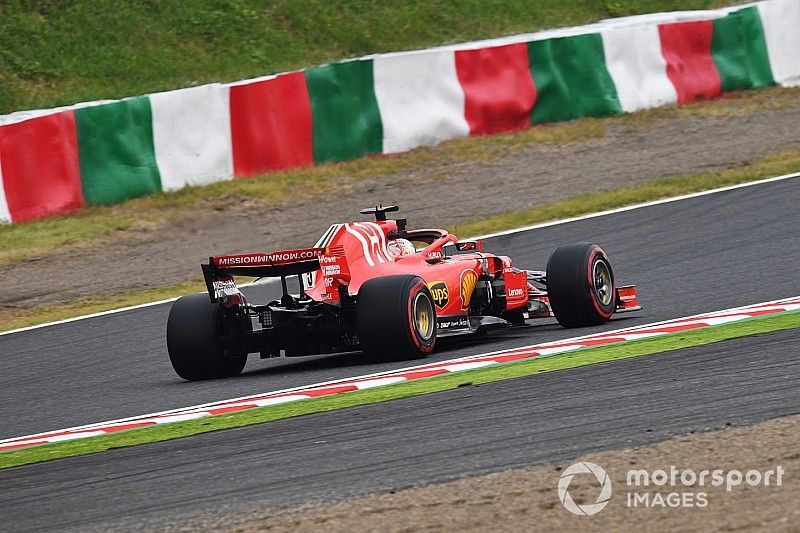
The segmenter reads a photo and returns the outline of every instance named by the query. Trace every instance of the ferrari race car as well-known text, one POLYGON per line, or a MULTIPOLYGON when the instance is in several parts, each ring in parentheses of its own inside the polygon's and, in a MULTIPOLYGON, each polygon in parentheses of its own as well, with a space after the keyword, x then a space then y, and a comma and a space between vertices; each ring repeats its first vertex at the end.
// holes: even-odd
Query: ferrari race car
POLYGON ((397 211, 397 206, 376 206, 359 211, 364 215, 374 215, 375 221, 333 224, 313 247, 275 252, 213 256, 202 267, 208 293, 180 297, 171 308, 167 325, 168 355, 177 374, 188 381, 239 375, 249 354, 257 353, 263 358, 361 351, 370 362, 418 358, 431 354, 438 338, 481 333, 494 328, 522 326, 530 319, 554 316, 560 324, 568 328, 601 324, 615 313, 640 309, 635 286, 616 286, 610 260, 600 246, 586 242, 560 246, 550 255, 546 271, 517 269, 509 257, 485 253, 482 241, 463 241, 442 229, 407 229, 405 219, 387 220, 387 213, 397 211), (261 304, 249 302, 233 280, 235 276, 280 277, 282 292, 280 299, 261 304), (286 279, 297 276, 299 294, 290 294, 286 279))

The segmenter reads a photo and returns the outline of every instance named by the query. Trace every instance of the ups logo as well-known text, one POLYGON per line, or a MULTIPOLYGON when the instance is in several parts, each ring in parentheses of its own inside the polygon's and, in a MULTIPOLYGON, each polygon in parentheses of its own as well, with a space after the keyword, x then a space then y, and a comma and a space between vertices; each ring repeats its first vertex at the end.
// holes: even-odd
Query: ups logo
POLYGON ((434 302, 437 308, 444 308, 448 304, 449 300, 449 292, 448 288, 444 282, 432 282, 428 284, 428 286, 430 291, 434 302))

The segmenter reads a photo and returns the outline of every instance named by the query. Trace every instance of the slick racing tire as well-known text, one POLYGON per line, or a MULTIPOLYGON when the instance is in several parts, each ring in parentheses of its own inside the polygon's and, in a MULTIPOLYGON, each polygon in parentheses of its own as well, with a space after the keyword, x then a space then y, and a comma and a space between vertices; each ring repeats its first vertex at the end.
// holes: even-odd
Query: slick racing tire
POLYGON ((356 308, 356 327, 360 343, 366 357, 373 361, 391 361, 426 357, 433 351, 436 339, 437 328, 435 308, 431 294, 426 284, 420 277, 411 275, 396 275, 371 279, 364 283, 359 290, 356 308))
POLYGON ((218 305, 211 302, 205 293, 180 297, 172 306, 167 323, 167 343, 169 358, 176 373, 182 378, 189 381, 202 380, 236 376, 242 372, 246 362, 246 357, 233 357, 226 354, 220 339, 223 328, 222 314, 218 305))
POLYGON ((577 243, 558 247, 551 255, 548 262, 546 275, 548 296, 553 313, 560 324, 568 328, 603 324, 610 319, 616 307, 616 289, 610 262, 606 254, 598 245, 590 243, 577 243))

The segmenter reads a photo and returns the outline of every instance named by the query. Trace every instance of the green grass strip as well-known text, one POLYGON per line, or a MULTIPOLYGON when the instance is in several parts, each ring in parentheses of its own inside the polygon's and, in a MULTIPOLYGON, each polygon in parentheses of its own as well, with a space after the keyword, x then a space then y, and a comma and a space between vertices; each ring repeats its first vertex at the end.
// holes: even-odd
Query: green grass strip
POLYGON ((550 372, 704 345, 731 339, 800 327, 800 310, 727 324, 612 345, 583 349, 547 357, 541 357, 434 377, 372 389, 344 393, 200 419, 130 430, 108 435, 67 442, 49 444, 0 453, 0 469, 105 451, 113 449, 163 441, 214 431, 235 428, 310 414, 375 403, 449 390, 466 385, 474 385, 550 372))
MULTIPOLYGON (((421 167, 439 168, 438 172, 450 172, 449 168, 464 161, 490 163, 536 144, 563 145, 604 137, 608 128, 621 128, 630 132, 668 120, 687 120, 699 117, 726 118, 782 109, 797 99, 800 89, 771 88, 743 93, 737 97, 697 103, 688 106, 658 108, 602 119, 588 118, 538 127, 520 132, 456 139, 435 147, 423 147, 403 154, 324 165, 269 174, 244 180, 225 181, 204 187, 191 187, 167 194, 155 194, 113 206, 92 206, 79 213, 22 224, 0 224, 0 266, 49 257, 52 252, 100 246, 104 243, 123 242, 142 231, 153 232, 182 220, 199 210, 225 209, 227 199, 242 197, 269 205, 292 200, 300 189, 315 199, 345 194, 355 183, 378 176, 403 175, 421 167)), ((791 150, 723 170, 670 176, 626 187, 584 194, 540 205, 531 209, 502 213, 447 228, 461 237, 481 235, 579 216, 792 173, 800 170, 800 150, 791 150)), ((0 306, 0 332, 146 303, 205 290, 201 279, 161 287, 110 294, 97 294, 36 307, 0 306)))
POLYGON ((635 205, 689 194, 717 189, 794 173, 800 169, 800 151, 793 151, 766 158, 756 163, 712 172, 673 176, 630 186, 594 193, 583 194, 525 210, 504 212, 486 218, 452 227, 452 232, 458 235, 483 235, 517 228, 635 205))

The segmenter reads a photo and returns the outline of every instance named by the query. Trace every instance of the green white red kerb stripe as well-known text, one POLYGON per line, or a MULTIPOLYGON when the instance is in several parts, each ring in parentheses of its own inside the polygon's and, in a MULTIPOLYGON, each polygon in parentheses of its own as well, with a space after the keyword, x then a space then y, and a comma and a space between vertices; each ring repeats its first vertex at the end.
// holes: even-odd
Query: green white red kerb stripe
POLYGON ((372 388, 527 359, 555 355, 584 348, 621 343, 649 337, 655 337, 677 332, 699 329, 773 314, 800 310, 800 296, 761 303, 623 329, 489 353, 475 355, 395 370, 226 400, 150 414, 1 440, 0 451, 20 449, 43 444, 61 442, 115 433, 121 431, 226 414, 319 397, 372 388))
POLYGON ((767 0, 748 5, 714 10, 659 13, 608 20, 594 24, 408 52, 381 54, 228 84, 211 84, 113 101, 93 102, 56 109, 20 112, 0 117, 0 220, 14 223, 77 210, 89 205, 118 203, 130 198, 274 171, 383 153, 395 153, 460 137, 520 130, 535 124, 589 116, 605 116, 665 105, 714 98, 726 92, 772 85, 791 86, 800 85, 800 4, 797 0, 767 0))

